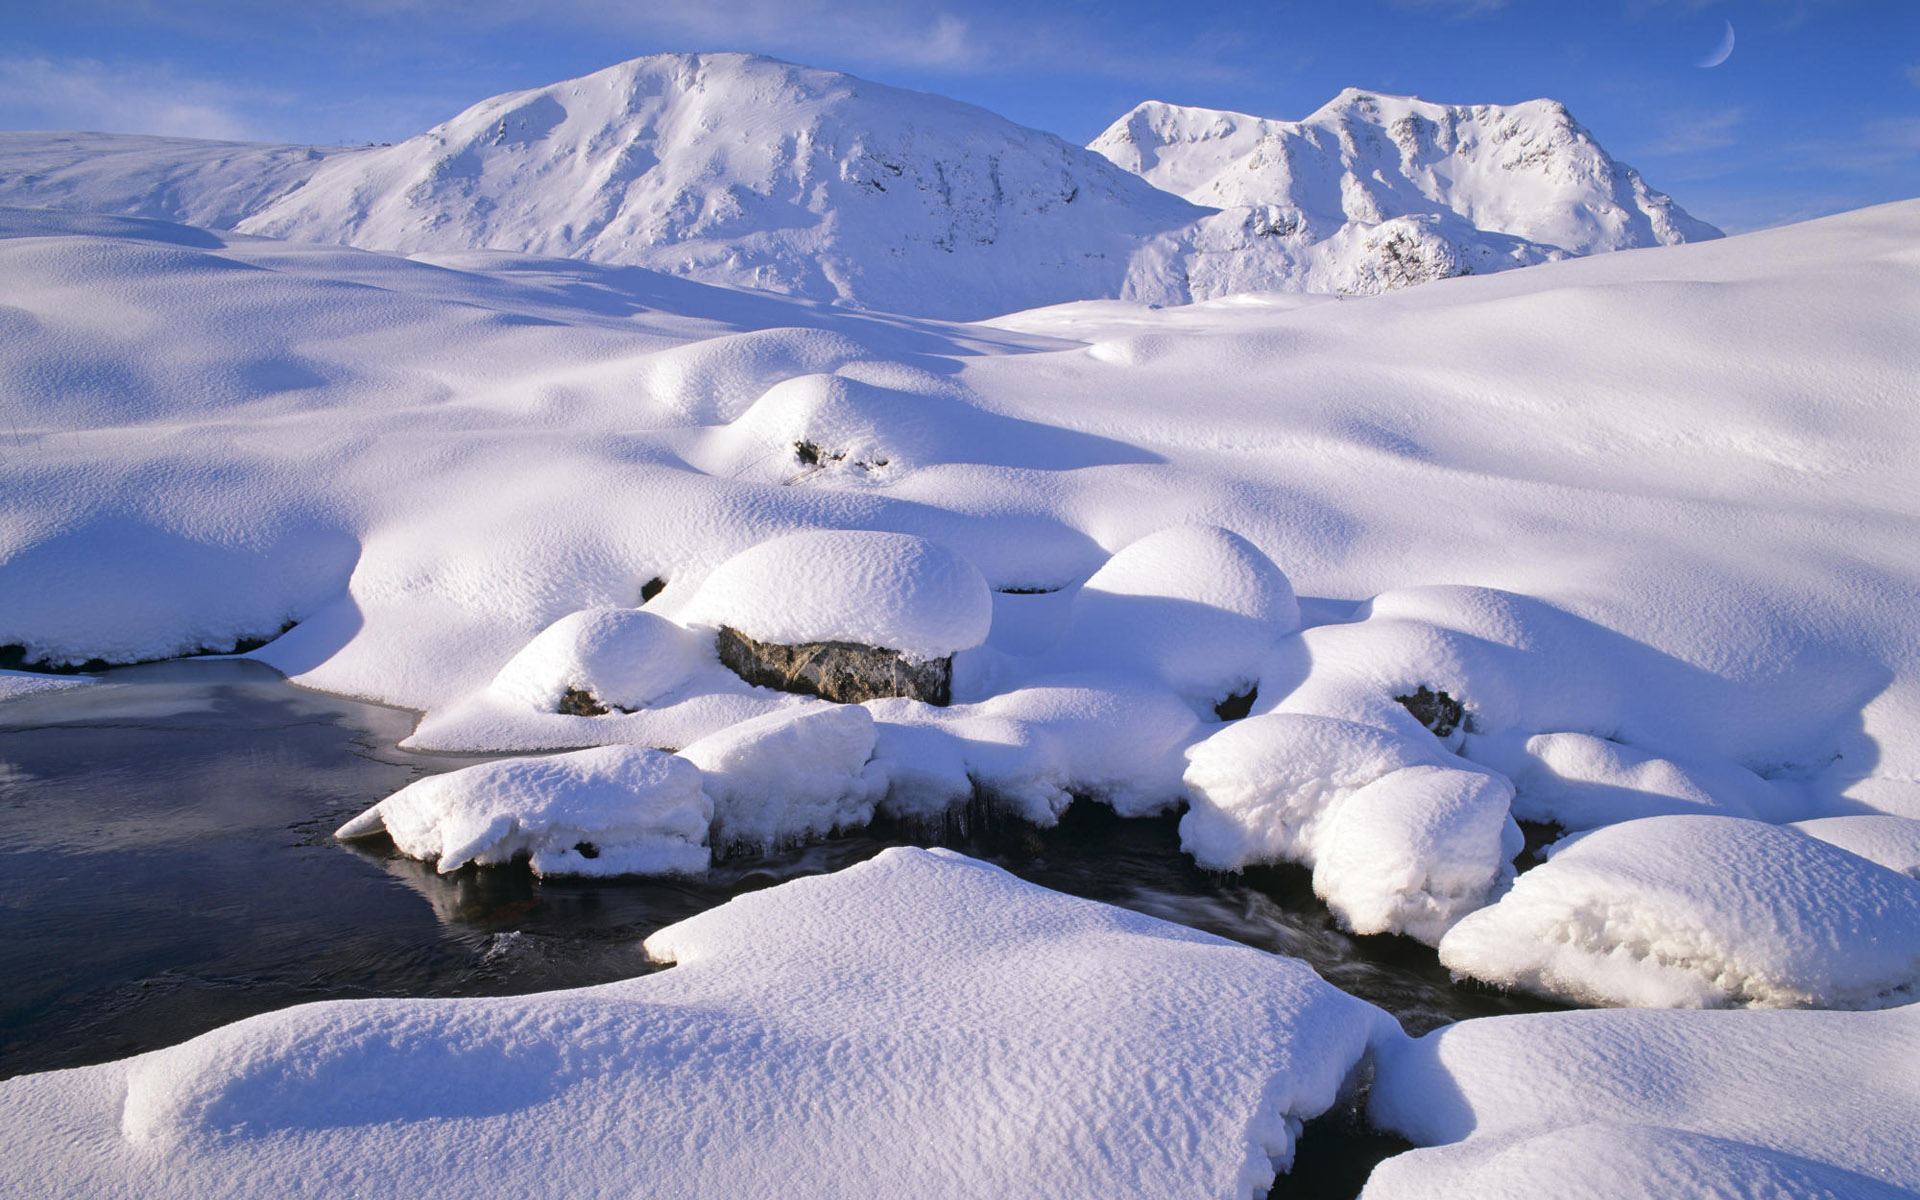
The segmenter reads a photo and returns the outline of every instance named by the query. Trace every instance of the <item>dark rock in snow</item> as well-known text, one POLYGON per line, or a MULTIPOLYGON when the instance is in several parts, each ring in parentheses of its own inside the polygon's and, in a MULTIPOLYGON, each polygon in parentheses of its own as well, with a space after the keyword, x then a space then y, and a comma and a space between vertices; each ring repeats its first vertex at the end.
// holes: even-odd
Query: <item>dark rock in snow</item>
POLYGON ((1462 724, 1467 716, 1463 704, 1443 690, 1435 691, 1422 684, 1413 694, 1392 697, 1410 712, 1419 722, 1441 738, 1449 738, 1462 724))
POLYGON ((896 651, 853 643, 833 641, 787 645, 760 642, 730 627, 721 626, 715 642, 721 662, 752 685, 815 696, 838 703, 856 703, 884 697, 905 697, 940 706, 949 704, 951 687, 951 656, 913 664, 896 651))
POLYGON ((565 715, 590 716, 608 715, 611 710, 589 692, 576 687, 570 687, 565 690, 559 703, 558 712, 565 715))

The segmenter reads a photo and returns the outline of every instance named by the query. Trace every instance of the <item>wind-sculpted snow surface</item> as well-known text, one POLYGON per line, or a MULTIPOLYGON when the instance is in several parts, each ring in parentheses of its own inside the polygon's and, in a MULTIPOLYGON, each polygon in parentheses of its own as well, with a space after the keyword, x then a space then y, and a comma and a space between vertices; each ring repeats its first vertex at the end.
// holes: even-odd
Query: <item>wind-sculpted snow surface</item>
POLYGON ((1873 1013, 1596 1011, 1475 1019, 1382 1048, 1369 1102, 1372 1119, 1425 1148, 1382 1162, 1369 1180, 1363 1200, 1527 1200, 1547 1196, 1577 1200, 1640 1196, 1692 1200, 1784 1196, 1837 1200, 1894 1200, 1920 1191, 1920 1070, 1920 1005, 1873 1013))
POLYGON ((951 852, 898 849, 840 873, 750 894, 653 935, 646 949, 674 969, 599 988, 505 999, 339 1002, 281 1010, 127 1062, 0 1082, 0 1190, 9 1196, 177 1197, 466 1194, 581 1198, 650 1195, 733 1197, 760 1191, 843 1197, 1134 1196, 1252 1198, 1288 1163, 1302 1122, 1327 1109, 1369 1046, 1400 1035, 1387 1015, 1324 984, 1307 966, 1147 917, 1049 892, 951 852))

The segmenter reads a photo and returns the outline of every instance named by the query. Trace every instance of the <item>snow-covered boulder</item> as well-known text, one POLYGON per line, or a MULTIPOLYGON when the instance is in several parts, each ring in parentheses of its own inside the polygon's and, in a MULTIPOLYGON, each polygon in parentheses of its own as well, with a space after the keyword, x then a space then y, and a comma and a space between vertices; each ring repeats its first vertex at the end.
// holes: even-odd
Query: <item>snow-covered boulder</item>
POLYGON ((1510 815, 1511 786, 1500 776, 1469 768, 1424 731, 1410 736, 1332 718, 1270 713, 1230 725, 1191 747, 1184 779, 1192 806, 1180 823, 1182 846, 1204 868, 1232 871, 1261 862, 1293 861, 1314 868, 1314 889, 1347 926, 1362 933, 1401 932, 1433 944, 1459 918, 1490 901, 1512 874, 1511 862, 1522 842, 1510 815))
POLYGON ((677 616, 683 624, 714 628, 731 627, 759 641, 789 645, 838 641, 894 650, 913 662, 941 658, 984 643, 992 617, 992 595, 981 573, 962 556, 938 542, 906 534, 867 531, 815 530, 790 534, 758 544, 732 557, 710 573, 677 616))
POLYGON ((1501 901, 1460 921, 1439 944, 1440 959, 1453 971, 1491 983, 1586 1003, 1668 1007, 1820 1007, 1866 1009, 1910 1003, 1920 982, 1920 882, 1789 828, 1730 817, 1664 816, 1622 823, 1572 837, 1555 846, 1548 861, 1523 875, 1501 901))
POLYGON ((1054 661, 1083 669, 1146 672, 1184 694, 1216 701, 1254 685, 1253 668, 1279 638, 1296 630, 1301 622, 1298 604, 1286 575, 1262 552, 1240 535, 1214 526, 1189 525, 1167 528, 1129 544, 1104 564, 1078 592, 1054 661))
POLYGON ((571 692, 577 707, 632 710, 650 706, 684 684, 709 659, 701 640, 680 626, 657 615, 637 609, 597 608, 569 614, 544 630, 502 668, 488 689, 494 697, 544 713, 559 712, 571 692))
POLYGON ((550 756, 504 759, 417 780, 342 826, 335 835, 344 839, 385 831, 404 854, 435 862, 440 872, 451 872, 466 864, 503 864, 524 853, 536 874, 606 876, 628 874, 697 873, 707 868, 710 854, 705 841, 712 807, 702 792, 700 772, 685 760, 654 750, 628 746, 609 746, 550 756))
POLYGON ((886 789, 885 769, 872 763, 877 739, 873 718, 864 707, 814 704, 802 708, 777 711, 723 728, 682 749, 678 756, 699 767, 713 808, 713 840, 716 847, 768 849, 867 824, 886 789))
POLYGON ((740 553, 713 571, 678 615, 685 623, 716 629, 716 648, 722 662, 749 683, 851 703, 884 696, 907 696, 938 705, 950 700, 952 653, 982 644, 992 623, 992 595, 978 569, 948 547, 913 535, 864 531, 807 531, 769 540, 740 553))
POLYGON ((1887 814, 1860 814, 1807 820, 1792 823, 1792 828, 1903 874, 1920 878, 1920 819, 1887 814))
POLYGON ((1571 831, 1650 816, 1692 813, 1766 819, 1782 808, 1786 800, 1770 782, 1729 761, 1700 760, 1684 764, 1613 740, 1580 733, 1562 732, 1532 735, 1513 733, 1467 736, 1461 753, 1509 777, 1515 786, 1514 815, 1522 820, 1554 824, 1571 831))
POLYGON ((729 1197, 762 1192, 861 1198, 1255 1196, 1289 1163, 1302 1123, 1327 1110, 1370 1047, 1401 1036, 1388 1015, 1322 982, 1306 964, 1135 913, 1053 893, 951 852, 895 849, 844 871, 749 894, 652 935, 646 949, 675 968, 596 988, 504 998, 342 1001, 279 1010, 132 1060, 0 1081, 0 1195, 177 1197, 282 1195, 307 1190, 390 1198, 442 1195, 729 1197))
POLYGON ((1434 945, 1461 918, 1487 904, 1513 877, 1512 861, 1523 845, 1519 830, 1508 814, 1512 788, 1499 777, 1438 766, 1414 766, 1391 773, 1352 793, 1332 811, 1321 830, 1312 865, 1314 888, 1347 927, 1359 933, 1400 933, 1434 945))
POLYGON ((1680 1012, 1605 1010, 1475 1019, 1381 1047, 1370 1097, 1370 1119, 1425 1148, 1382 1161, 1368 1181, 1363 1200, 1602 1200, 1626 1196, 1684 1200, 1790 1196, 1810 1200, 1894 1200, 1920 1191, 1920 1070, 1920 1005, 1880 1012, 1680 1012))

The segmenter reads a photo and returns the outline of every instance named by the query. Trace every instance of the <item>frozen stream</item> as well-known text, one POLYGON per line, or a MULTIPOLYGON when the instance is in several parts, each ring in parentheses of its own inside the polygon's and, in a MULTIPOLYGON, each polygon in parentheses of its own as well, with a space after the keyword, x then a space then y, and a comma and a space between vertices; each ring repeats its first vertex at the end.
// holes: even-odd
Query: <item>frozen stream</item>
MULTIPOLYGON (((106 1061, 174 1043, 245 1016, 305 1001, 347 997, 497 995, 599 983, 651 969, 638 947, 648 933, 756 887, 851 864, 911 835, 884 828, 779 856, 725 861, 703 881, 537 881, 524 869, 469 870, 444 878, 374 838, 348 848, 330 837, 339 823, 415 778, 475 760, 397 750, 413 715, 294 688, 269 669, 247 661, 192 660, 115 670, 100 684, 0 704, 0 1013, 0 1077, 106 1061)), ((948 843, 1054 889, 1122 905, 1310 961, 1326 979, 1391 1011, 1414 1033, 1457 1019, 1543 1006, 1450 982, 1429 948, 1398 938, 1344 936, 1311 893, 1305 871, 1273 870, 1226 878, 1197 870, 1179 850, 1174 820, 1123 821, 1083 804, 1052 832, 980 821, 948 843)), ((1303 1172, 1316 1151, 1347 1161, 1360 1152, 1349 1132, 1302 1143, 1303 1172)), ((1330 1171, 1345 1180, 1367 1163, 1330 1171)), ((1327 1194, 1351 1194, 1354 1178, 1327 1194)))

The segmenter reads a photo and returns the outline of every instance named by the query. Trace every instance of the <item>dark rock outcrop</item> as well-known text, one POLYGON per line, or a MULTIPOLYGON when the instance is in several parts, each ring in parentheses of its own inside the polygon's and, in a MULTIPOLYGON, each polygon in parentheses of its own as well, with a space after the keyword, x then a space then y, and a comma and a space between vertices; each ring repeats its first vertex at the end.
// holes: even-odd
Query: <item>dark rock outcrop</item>
POLYGON ((756 641, 732 627, 721 626, 715 643, 721 662, 746 681, 757 686, 818 697, 837 703, 856 703, 884 697, 906 697, 941 707, 949 703, 951 693, 951 657, 945 657, 918 663, 907 662, 897 651, 852 643, 834 641, 786 645, 756 641))
POLYGON ((1452 698, 1445 690, 1435 691, 1422 684, 1413 694, 1393 696, 1394 700, 1407 709, 1414 718, 1440 738, 1448 738, 1464 723, 1467 714, 1461 702, 1452 698))

